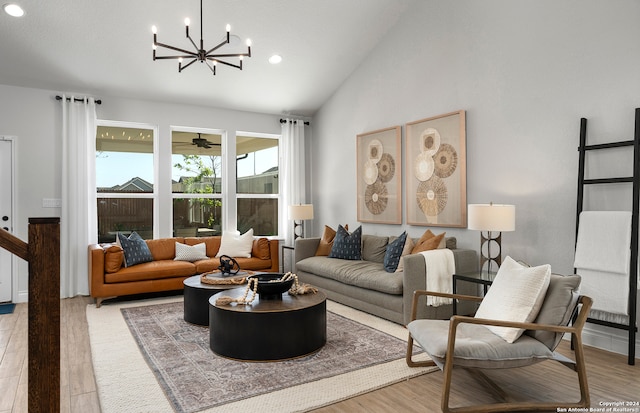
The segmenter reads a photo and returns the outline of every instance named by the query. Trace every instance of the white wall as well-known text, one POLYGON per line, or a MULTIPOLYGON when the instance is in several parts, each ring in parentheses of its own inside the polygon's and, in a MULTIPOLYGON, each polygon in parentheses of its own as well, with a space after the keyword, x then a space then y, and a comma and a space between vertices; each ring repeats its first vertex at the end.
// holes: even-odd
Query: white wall
MULTIPOLYGON (((0 135, 16 136, 17 170, 14 221, 14 234, 27 242, 27 226, 29 217, 61 217, 60 208, 42 208, 42 198, 61 198, 61 105, 54 97, 61 92, 0 85, 0 135)), ((278 116, 194 106, 126 99, 110 96, 99 96, 103 103, 97 107, 97 117, 102 120, 135 122, 156 125, 158 129, 158 144, 165 148, 159 160, 159 165, 171 165, 170 154, 170 127, 175 126, 220 129, 226 130, 232 139, 238 131, 280 134, 281 129, 278 116)), ((28 285, 28 264, 17 258, 17 268, 14 274, 14 301, 26 301, 28 285)), ((170 199, 159 198, 160 236, 169 236, 171 223, 170 199)), ((171 167, 160 168, 158 185, 163 186, 166 194, 170 193, 171 167)))
MULTIPOLYGON (((555 273, 573 272, 579 131, 580 117, 589 118, 589 143, 633 138, 635 108, 640 106, 640 54, 638 50, 640 3, 632 0, 534 0, 466 0, 448 1, 416 1, 385 39, 313 118, 313 202, 317 213, 312 225, 317 236, 323 225, 356 224, 355 134, 396 125, 461 109, 467 110, 467 195, 469 203, 507 203, 516 205, 516 232, 503 233, 503 254, 534 264, 550 263, 555 273)), ((624 331, 591 326, 593 343, 625 353, 624 331)), ((631 209, 630 192, 616 189, 607 193, 597 202, 589 201, 586 208, 631 209)), ((615 157, 591 163, 591 171, 609 171, 616 175, 631 175, 630 157, 615 157)), ((423 234, 425 227, 363 224, 364 233, 399 235, 405 228, 413 237, 423 234)), ((479 233, 464 229, 442 228, 449 235, 456 236, 460 247, 479 250, 479 233)))

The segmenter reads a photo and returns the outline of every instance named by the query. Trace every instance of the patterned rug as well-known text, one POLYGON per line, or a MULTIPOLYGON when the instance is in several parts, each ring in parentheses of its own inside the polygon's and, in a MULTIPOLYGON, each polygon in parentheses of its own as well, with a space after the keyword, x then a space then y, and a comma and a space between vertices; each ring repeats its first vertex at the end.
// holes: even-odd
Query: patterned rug
MULTIPOLYGON (((133 391, 138 397, 127 402, 118 396, 114 405, 106 402, 113 397, 102 391, 100 360, 96 360, 94 338, 91 339, 95 373, 103 413, 125 408, 129 411, 225 412, 244 411, 252 406, 263 411, 306 411, 391 384, 433 370, 408 368, 403 360, 406 349, 406 339, 399 338, 407 332, 401 327, 365 314, 364 319, 368 317, 375 327, 384 326, 394 331, 396 336, 353 320, 364 313, 331 303, 327 318, 327 344, 317 353, 301 358, 281 362, 261 363, 235 361, 217 356, 209 349, 209 328, 189 324, 183 320, 183 302, 176 302, 125 308, 121 309, 124 329, 130 331, 152 375, 165 397, 166 403, 145 401, 141 404, 138 398, 144 398, 145 390, 133 391)), ((96 309, 89 306, 87 312, 90 328, 90 336, 94 334, 91 313, 100 315, 103 310, 111 310, 111 305, 96 309)), ((114 375, 122 380, 127 380, 123 375, 114 375)))

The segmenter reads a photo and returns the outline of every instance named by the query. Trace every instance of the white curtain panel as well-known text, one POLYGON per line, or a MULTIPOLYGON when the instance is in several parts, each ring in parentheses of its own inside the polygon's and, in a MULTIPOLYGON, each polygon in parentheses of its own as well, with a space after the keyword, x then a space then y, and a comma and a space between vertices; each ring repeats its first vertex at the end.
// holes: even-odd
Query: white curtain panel
POLYGON ((305 171, 305 147, 304 124, 303 120, 284 119, 287 121, 282 124, 282 138, 281 185, 283 197, 282 214, 283 220, 282 227, 285 240, 285 245, 293 245, 293 223, 288 216, 288 205, 301 204, 306 203, 305 194, 306 190, 305 185, 306 180, 305 171))
POLYGON ((97 242, 97 216, 95 170, 96 105, 93 98, 86 98, 81 102, 76 102, 73 96, 62 95, 62 196, 61 231, 61 298, 71 297, 89 294, 88 275, 88 257, 87 248, 89 244, 97 242))

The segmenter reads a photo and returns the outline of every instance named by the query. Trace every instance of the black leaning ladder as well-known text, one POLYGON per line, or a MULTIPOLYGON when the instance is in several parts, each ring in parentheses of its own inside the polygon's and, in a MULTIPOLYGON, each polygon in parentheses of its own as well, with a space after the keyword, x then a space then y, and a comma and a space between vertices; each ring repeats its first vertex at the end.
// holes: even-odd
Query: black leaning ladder
POLYGON ((578 231, 580 214, 583 210, 584 186, 594 184, 631 183, 633 187, 632 212, 632 221, 630 265, 629 271, 628 324, 623 324, 589 318, 586 320, 589 322, 628 331, 628 365, 635 365, 635 347, 637 327, 636 322, 637 294, 638 248, 638 238, 640 203, 640 108, 635 109, 635 131, 633 140, 622 141, 592 145, 586 145, 586 136, 587 118, 581 118, 580 129, 579 164, 576 226, 576 242, 578 231), (587 151, 624 147, 632 146, 634 151, 633 164, 633 177, 623 177, 592 179, 585 179, 585 159, 587 151))

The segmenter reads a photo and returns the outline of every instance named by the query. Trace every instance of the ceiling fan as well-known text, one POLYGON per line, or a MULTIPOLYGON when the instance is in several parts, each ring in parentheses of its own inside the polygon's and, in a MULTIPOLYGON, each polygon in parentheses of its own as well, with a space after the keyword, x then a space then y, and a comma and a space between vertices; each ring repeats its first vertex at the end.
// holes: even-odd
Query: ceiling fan
POLYGON ((201 133, 197 133, 198 137, 192 139, 192 145, 194 145, 200 148, 210 149, 213 146, 221 146, 221 144, 212 142, 207 140, 208 139, 201 138, 201 133))

